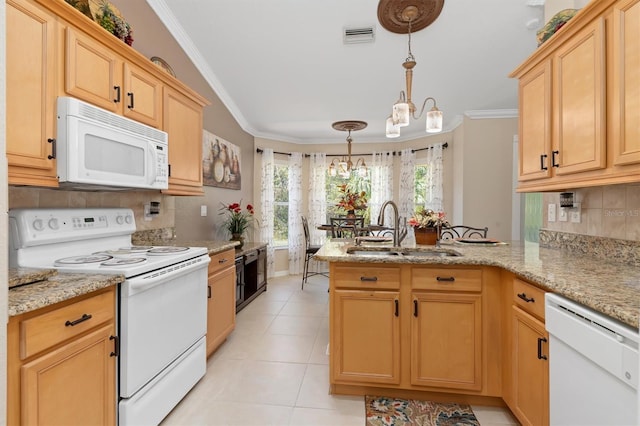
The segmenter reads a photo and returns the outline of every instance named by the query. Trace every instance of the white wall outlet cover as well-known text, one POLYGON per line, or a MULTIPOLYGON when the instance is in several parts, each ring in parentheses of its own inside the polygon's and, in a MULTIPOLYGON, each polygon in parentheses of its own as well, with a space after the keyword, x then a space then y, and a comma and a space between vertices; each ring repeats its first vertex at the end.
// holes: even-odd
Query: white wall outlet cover
POLYGON ((568 216, 567 209, 562 207, 559 210, 558 219, 560 222, 564 222, 568 221, 568 216))
POLYGON ((556 220, 556 204, 554 203, 552 203, 548 205, 548 222, 555 222, 556 220))
POLYGON ((207 206, 205 205, 201 205, 200 211, 200 215, 203 217, 206 217, 207 215, 207 206))
POLYGON ((578 207, 578 209, 572 209, 570 216, 571 223, 581 223, 581 211, 578 207))

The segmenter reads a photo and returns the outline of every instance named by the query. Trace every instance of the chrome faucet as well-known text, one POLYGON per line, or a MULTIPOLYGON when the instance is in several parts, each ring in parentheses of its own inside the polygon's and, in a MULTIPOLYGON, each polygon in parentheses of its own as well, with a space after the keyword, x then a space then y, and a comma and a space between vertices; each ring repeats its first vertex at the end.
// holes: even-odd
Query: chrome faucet
POLYGON ((393 225, 393 243, 394 247, 398 247, 407 234, 406 223, 401 232, 400 227, 400 219, 397 205, 393 201, 389 200, 383 203, 380 210, 378 218, 378 226, 384 226, 384 212, 387 206, 390 205, 392 206, 394 214, 393 225))

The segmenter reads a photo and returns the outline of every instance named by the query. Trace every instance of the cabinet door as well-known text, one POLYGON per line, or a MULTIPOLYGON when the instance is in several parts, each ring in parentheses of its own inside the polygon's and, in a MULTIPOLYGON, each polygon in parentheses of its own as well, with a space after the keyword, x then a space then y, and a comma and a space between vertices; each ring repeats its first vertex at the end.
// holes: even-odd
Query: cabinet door
POLYGON ((168 194, 183 195, 202 195, 204 192, 202 188, 202 107, 192 100, 169 87, 164 87, 163 116, 163 130, 169 134, 169 165, 170 169, 169 184, 169 189, 163 192, 168 194))
POLYGON ((512 351, 513 403, 512 410, 523 425, 549 425, 549 387, 548 336, 543 323, 523 311, 519 307, 512 306, 512 332, 513 344, 512 351))
POLYGON ((8 125, 6 131, 6 154, 9 167, 8 174, 9 184, 21 184, 45 186, 58 186, 56 164, 54 157, 53 146, 49 141, 55 138, 54 122, 55 118, 55 70, 57 69, 55 59, 55 17, 33 2, 21 0, 8 0, 6 11, 6 118, 8 125))
POLYGON ((65 93, 115 113, 120 113, 124 99, 122 83, 122 60, 112 51, 97 41, 81 32, 68 27, 66 29, 65 76, 65 93))
POLYGON ((606 167, 605 124, 605 76, 604 17, 596 20, 574 36, 558 50, 554 57, 554 74, 553 89, 555 96, 554 107, 555 129, 552 162, 559 165, 553 169, 556 175, 563 175, 606 167))
POLYGON ((614 165, 640 164, 640 127, 638 123, 640 119, 640 0, 628 0, 619 2, 614 6, 613 15, 613 68, 612 85, 613 89, 612 98, 612 129, 614 149, 614 165))
POLYGON ((411 384, 416 385, 473 390, 482 390, 482 329, 481 294, 475 294, 412 292, 413 310, 411 328, 411 384))
POLYGON ((116 396, 115 381, 115 357, 110 356, 115 344, 110 338, 113 332, 113 325, 109 324, 92 332, 24 365, 21 372, 22 387, 21 406, 23 424, 36 425, 81 425, 115 425, 116 396))
POLYGON ((551 172, 551 82, 552 78, 551 71, 551 61, 547 60, 519 80, 520 119, 519 160, 519 180, 524 181, 549 177, 551 172))
POLYGON ((232 262, 229 267, 219 272, 209 276, 208 285, 207 324, 207 334, 206 338, 207 352, 207 356, 211 355, 220 345, 233 330, 235 326, 236 308, 236 280, 235 267, 232 262))
POLYGON ((162 107, 162 86, 159 80, 158 80, 150 74, 132 65, 125 63, 123 68, 124 76, 124 89, 125 105, 123 109, 123 114, 127 117, 154 127, 160 127, 162 117, 161 113, 162 107))
POLYGON ((387 291, 335 290, 332 296, 332 328, 330 348, 331 352, 331 368, 332 382, 353 383, 400 384, 400 331, 399 308, 399 292, 387 291))

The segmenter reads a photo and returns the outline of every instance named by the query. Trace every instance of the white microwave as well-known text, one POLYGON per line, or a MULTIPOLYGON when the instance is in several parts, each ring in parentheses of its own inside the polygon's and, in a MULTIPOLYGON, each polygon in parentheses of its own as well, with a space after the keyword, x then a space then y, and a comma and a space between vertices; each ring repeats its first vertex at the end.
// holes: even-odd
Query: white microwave
POLYGON ((57 136, 56 145, 57 171, 60 187, 69 189, 90 190, 119 190, 131 188, 152 189, 168 189, 168 133, 118 115, 71 97, 57 97, 57 136))

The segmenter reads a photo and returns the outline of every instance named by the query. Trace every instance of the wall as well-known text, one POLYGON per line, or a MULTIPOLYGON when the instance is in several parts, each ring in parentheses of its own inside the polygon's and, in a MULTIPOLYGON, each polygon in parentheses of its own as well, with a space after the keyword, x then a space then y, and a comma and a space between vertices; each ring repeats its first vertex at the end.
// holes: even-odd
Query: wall
POLYGON ((581 223, 573 223, 569 220, 565 222, 549 222, 547 217, 548 205, 554 203, 559 210, 559 193, 543 193, 543 227, 552 230, 595 236, 638 241, 640 240, 640 184, 629 184, 584 188, 575 190, 575 200, 581 203, 581 223))

